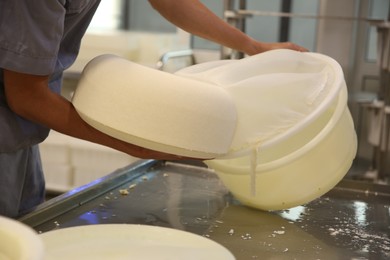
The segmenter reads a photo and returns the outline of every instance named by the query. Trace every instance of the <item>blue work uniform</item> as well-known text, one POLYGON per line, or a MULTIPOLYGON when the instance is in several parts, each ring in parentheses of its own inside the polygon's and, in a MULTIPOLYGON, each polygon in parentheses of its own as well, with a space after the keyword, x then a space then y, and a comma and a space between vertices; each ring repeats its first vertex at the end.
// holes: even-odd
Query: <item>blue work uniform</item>
POLYGON ((59 94, 61 89, 62 74, 75 60, 79 50, 81 40, 101 0, 1 0, 0 5, 0 215, 12 217, 17 217, 29 211, 44 200, 45 185, 39 153, 38 144, 46 138, 49 132, 47 127, 29 121, 15 114, 8 106, 4 91, 3 69, 34 75, 50 75, 50 82, 48 87, 53 91, 59 94))

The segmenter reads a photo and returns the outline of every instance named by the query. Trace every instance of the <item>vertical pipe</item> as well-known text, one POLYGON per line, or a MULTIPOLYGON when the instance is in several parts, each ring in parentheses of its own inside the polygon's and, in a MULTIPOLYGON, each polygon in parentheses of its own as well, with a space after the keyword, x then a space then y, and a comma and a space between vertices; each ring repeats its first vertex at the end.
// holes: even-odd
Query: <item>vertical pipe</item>
MULTIPOLYGON (((290 18, 288 17, 281 17, 280 19, 279 36, 279 40, 280 42, 284 42, 289 41, 290 20, 290 18)), ((282 0, 281 5, 281 12, 287 13, 291 13, 292 9, 292 0, 282 0)))
POLYGON ((389 5, 388 16, 387 21, 390 21, 390 2, 389 5))
POLYGON ((128 30, 130 29, 130 7, 131 3, 129 2, 132 0, 122 0, 122 11, 120 27, 121 29, 128 30))
MULTIPOLYGON (((244 17, 240 19, 240 30, 244 32, 246 32, 246 20, 244 17)), ((245 0, 240 0, 239 3, 239 9, 242 10, 246 10, 247 8, 247 1, 245 0)))
MULTIPOLYGON (((242 32, 246 32, 246 19, 243 15, 243 17, 239 17, 237 23, 238 21, 239 28, 242 32)), ((240 0, 239 3, 239 9, 242 10, 246 10, 247 8, 247 1, 245 0, 240 0)), ((244 57, 245 56, 244 53, 240 52, 237 52, 236 54, 236 58, 240 59, 244 57)))
MULTIPOLYGON (((235 20, 236 19, 234 19, 230 17, 226 17, 226 12, 229 11, 233 11, 234 9, 234 4, 235 0, 224 0, 223 3, 223 15, 226 22, 233 26, 237 27, 235 20)), ((220 53, 221 59, 231 59, 233 51, 231 49, 221 45, 221 48, 220 53)))
POLYGON ((233 10, 234 6, 234 0, 224 0, 224 10, 233 10))

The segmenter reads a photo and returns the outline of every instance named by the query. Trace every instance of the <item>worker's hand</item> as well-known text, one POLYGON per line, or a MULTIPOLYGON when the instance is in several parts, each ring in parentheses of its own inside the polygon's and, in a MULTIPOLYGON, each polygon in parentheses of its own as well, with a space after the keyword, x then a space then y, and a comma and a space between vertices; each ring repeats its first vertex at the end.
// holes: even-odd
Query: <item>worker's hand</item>
POLYGON ((263 45, 267 50, 282 49, 288 49, 297 51, 302 52, 306 52, 309 50, 305 48, 294 43, 290 42, 279 42, 277 43, 263 43, 263 45))
POLYGON ((267 51, 279 49, 288 49, 301 52, 306 52, 309 50, 292 42, 281 42, 269 43, 261 42, 254 40, 248 45, 246 52, 246 54, 251 55, 257 54, 260 53, 267 51))

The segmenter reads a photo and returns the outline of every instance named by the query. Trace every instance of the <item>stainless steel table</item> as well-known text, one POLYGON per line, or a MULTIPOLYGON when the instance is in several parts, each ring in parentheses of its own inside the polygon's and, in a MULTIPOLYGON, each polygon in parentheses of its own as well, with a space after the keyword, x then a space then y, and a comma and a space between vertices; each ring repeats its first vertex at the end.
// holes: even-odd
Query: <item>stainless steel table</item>
POLYGON ((234 199, 218 178, 215 173, 205 167, 179 163, 148 160, 141 160, 92 183, 69 192, 46 202, 20 220, 40 232, 73 226, 112 223, 124 223, 154 225, 184 230, 205 236, 225 246, 239 259, 390 259, 390 190, 389 186, 344 180, 327 194, 307 204, 286 210, 270 212, 261 211, 244 206, 234 199))

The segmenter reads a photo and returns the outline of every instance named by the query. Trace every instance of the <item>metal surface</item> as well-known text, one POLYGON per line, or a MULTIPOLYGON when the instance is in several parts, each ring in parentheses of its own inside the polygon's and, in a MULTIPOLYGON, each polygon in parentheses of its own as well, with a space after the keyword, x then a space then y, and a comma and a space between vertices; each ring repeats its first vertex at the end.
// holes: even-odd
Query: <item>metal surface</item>
POLYGON ((282 211, 266 212, 245 207, 234 199, 212 171, 200 166, 157 161, 140 161, 85 187, 72 191, 44 204, 35 211, 20 220, 40 232, 44 232, 55 229, 81 225, 112 223, 131 223, 170 227, 203 235, 225 246, 239 259, 390 259, 390 186, 348 181, 343 181, 329 193, 309 204, 282 211), (122 195, 124 189, 128 191, 128 195, 122 195))

